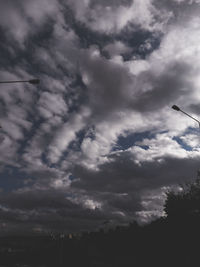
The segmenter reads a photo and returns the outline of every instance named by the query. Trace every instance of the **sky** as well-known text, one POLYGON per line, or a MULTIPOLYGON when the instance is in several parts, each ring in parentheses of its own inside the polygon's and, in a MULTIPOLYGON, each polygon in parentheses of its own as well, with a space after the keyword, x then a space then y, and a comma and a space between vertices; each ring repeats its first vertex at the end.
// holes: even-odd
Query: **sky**
POLYGON ((0 234, 33 234, 55 232, 71 233, 98 230, 106 221, 109 226, 126 225, 135 219, 140 223, 146 223, 164 214, 163 207, 166 191, 175 188, 181 191, 181 184, 196 177, 199 166, 200 152, 198 123, 171 108, 174 103, 196 118, 200 117, 200 20, 199 16, 200 0, 41 0, 8 0, 0 2, 0 81, 40 78, 40 85, 24 84, 0 84, 0 234))

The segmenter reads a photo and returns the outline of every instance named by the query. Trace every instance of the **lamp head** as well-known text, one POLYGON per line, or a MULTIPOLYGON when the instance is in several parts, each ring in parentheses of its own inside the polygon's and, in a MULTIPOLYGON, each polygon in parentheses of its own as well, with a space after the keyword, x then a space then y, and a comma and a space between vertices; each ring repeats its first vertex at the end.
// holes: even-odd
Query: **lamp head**
POLYGON ((178 106, 174 105, 173 104, 172 109, 173 109, 177 111, 180 111, 180 108, 178 106))
POLYGON ((38 79, 34 79, 27 81, 32 84, 39 84, 40 82, 40 80, 38 79))

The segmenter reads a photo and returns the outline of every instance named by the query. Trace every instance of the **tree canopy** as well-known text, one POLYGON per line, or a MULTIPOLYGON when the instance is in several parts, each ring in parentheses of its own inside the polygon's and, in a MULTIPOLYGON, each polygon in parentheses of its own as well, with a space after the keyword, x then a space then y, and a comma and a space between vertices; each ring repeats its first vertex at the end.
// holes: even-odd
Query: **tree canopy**
POLYGON ((182 185, 182 190, 178 192, 170 191, 167 192, 167 196, 164 207, 164 210, 168 218, 169 217, 173 217, 192 216, 199 216, 200 214, 200 177, 198 177, 194 182, 188 183, 183 186, 182 185))

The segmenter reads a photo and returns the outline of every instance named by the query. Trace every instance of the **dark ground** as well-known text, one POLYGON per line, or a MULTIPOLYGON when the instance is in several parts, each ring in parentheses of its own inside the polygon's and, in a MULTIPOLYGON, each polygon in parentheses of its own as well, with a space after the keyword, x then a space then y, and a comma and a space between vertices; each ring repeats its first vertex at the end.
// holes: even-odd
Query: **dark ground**
POLYGON ((105 232, 101 229, 99 232, 83 233, 81 240, 75 237, 71 239, 67 237, 62 238, 58 237, 55 239, 45 236, 29 237, 2 237, 0 240, 0 267, 23 267, 27 266, 35 267, 68 266, 72 267, 81 266, 93 267, 98 266, 106 267, 159 266, 200 266, 199 248, 200 234, 200 218, 181 218, 181 220, 173 219, 160 219, 148 225, 142 227, 134 223, 129 225, 129 227, 121 227, 105 232))
POLYGON ((135 221, 126 227, 118 227, 105 231, 101 229, 97 232, 84 233, 80 236, 62 236, 58 235, 53 237, 49 236, 4 237, 0 237, 0 267, 83 267, 146 267, 153 266, 166 267, 164 266, 177 267, 182 266, 193 267, 200 266, 200 200, 200 178, 192 184, 187 185, 183 191, 178 193, 168 192, 164 208, 167 217, 158 219, 144 226, 139 226, 135 221))

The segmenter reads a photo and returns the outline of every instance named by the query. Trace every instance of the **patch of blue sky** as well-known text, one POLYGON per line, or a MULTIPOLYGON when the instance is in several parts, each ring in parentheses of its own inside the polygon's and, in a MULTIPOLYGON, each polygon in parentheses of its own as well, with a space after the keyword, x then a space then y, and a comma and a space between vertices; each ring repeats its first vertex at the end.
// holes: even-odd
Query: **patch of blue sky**
MULTIPOLYGON (((47 64, 39 64, 35 57, 35 53, 38 47, 42 47, 48 51, 49 41, 51 39, 54 28, 53 25, 53 20, 49 19, 43 27, 38 28, 40 31, 35 34, 31 34, 26 40, 25 45, 26 49, 21 49, 20 45, 16 42, 10 42, 8 37, 2 29, 0 29, 0 48, 1 66, 7 67, 9 70, 11 65, 19 67, 19 66, 23 66, 29 74, 31 74, 36 77, 39 77, 42 72, 42 74, 46 73, 48 76, 50 70, 47 64), (9 42, 9 46, 4 43, 9 42)), ((53 77, 54 72, 50 73, 53 77)))
POLYGON ((192 147, 188 145, 179 137, 173 137, 173 141, 174 140, 184 149, 188 151, 192 151, 192 147))
POLYGON ((95 139, 94 126, 89 126, 91 127, 85 127, 87 128, 83 129, 76 133, 76 139, 70 142, 68 146, 62 154, 58 161, 55 163, 50 163, 49 159, 47 157, 47 151, 44 151, 42 155, 42 161, 51 168, 59 168, 64 160, 66 160, 67 157, 71 151, 75 152, 79 152, 81 149, 81 145, 84 139, 85 138, 89 138, 92 140, 94 140, 95 139))
MULTIPOLYGON (((75 90, 71 90, 71 92, 65 95, 64 98, 65 102, 68 102, 68 98, 72 100, 70 106, 69 104, 69 108, 68 112, 70 113, 77 112, 84 103, 85 105, 88 101, 88 97, 86 91, 87 93, 87 88, 82 79, 82 77, 78 72, 76 76, 74 79, 70 84, 69 86, 75 90)), ((77 68, 78 70, 78 65, 77 68)))
MULTIPOLYGON (((172 138, 174 139, 172 140, 175 140, 180 146, 181 144, 181 147, 188 151, 192 151, 193 149, 193 148, 184 142, 181 138, 182 137, 176 136, 172 138)), ((183 136, 187 136, 185 135, 191 134, 196 135, 200 137, 200 128, 196 127, 197 128, 189 127, 188 127, 186 131, 185 131, 183 136)))
POLYGON ((70 149, 74 151, 79 151, 81 149, 81 145, 84 139, 87 138, 91 138, 89 139, 94 140, 95 138, 95 131, 94 126, 88 126, 76 133, 76 140, 73 141, 69 144, 68 149, 70 149))
POLYGON ((4 192, 9 192, 23 187, 26 186, 26 181, 29 181, 29 185, 30 183, 30 179, 25 177, 27 177, 27 175, 21 169, 11 166, 6 166, 2 172, 0 174, 0 188, 3 188, 4 192))
MULTIPOLYGON (((160 33, 154 34, 153 35, 151 31, 141 31, 141 29, 138 29, 138 30, 134 28, 127 33, 127 29, 126 28, 115 38, 118 40, 123 42, 128 46, 133 48, 134 50, 134 54, 142 58, 144 58, 150 54, 153 51, 159 47, 162 39, 162 35, 160 33), (146 46, 148 42, 149 46, 146 46)), ((133 57, 133 54, 124 54, 124 60, 126 61, 133 57)))
MULTIPOLYGON (((115 146, 113 147, 112 151, 123 150, 127 150, 129 148, 133 147, 137 142, 141 142, 144 138, 150 139, 154 137, 154 136, 155 135, 148 131, 144 131, 146 132, 138 133, 132 133, 128 134, 125 136, 121 135, 119 136, 115 146)), ((148 148, 148 146, 144 146, 146 145, 140 147, 144 148, 143 149, 147 150, 148 148)))
MULTIPOLYGON (((176 136, 172 138, 174 139, 172 140, 174 140, 180 145, 181 145, 182 148, 188 151, 192 151, 193 149, 194 148, 190 146, 184 142, 181 138, 182 137, 176 136)), ((200 137, 200 128, 196 127, 197 128, 190 127, 189 126, 185 132, 184 131, 184 136, 188 135, 189 134, 196 135, 200 137)))
POLYGON ((200 127, 196 126, 198 127, 193 128, 195 127, 188 127, 186 131, 184 132, 185 136, 187 134, 195 134, 200 136, 200 127))
MULTIPOLYGON (((18 151, 18 154, 21 155, 24 153, 28 146, 29 148, 30 144, 30 141, 35 135, 38 130, 44 121, 43 119, 34 118, 34 114, 29 114, 29 121, 32 122, 33 126, 28 130, 24 130, 24 136, 23 140, 17 142, 20 144, 18 151)), ((45 137, 45 141, 47 142, 48 137, 45 137)))
POLYGON ((76 179, 76 178, 77 177, 72 174, 69 175, 69 180, 72 181, 76 179))
POLYGON ((100 33, 96 31, 94 31, 85 26, 84 24, 77 21, 74 21, 73 26, 72 24, 73 29, 78 36, 79 38, 80 44, 82 48, 88 48, 92 45, 95 45, 99 47, 101 51, 104 46, 108 44, 114 40, 114 36, 104 33, 100 33))

